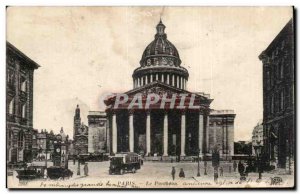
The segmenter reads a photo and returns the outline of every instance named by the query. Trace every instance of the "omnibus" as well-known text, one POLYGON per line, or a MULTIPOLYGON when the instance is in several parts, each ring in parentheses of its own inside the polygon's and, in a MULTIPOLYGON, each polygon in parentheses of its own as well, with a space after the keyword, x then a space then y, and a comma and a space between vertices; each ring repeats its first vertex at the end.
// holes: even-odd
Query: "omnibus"
POLYGON ((110 159, 109 174, 124 174, 124 173, 129 171, 133 173, 137 172, 135 171, 139 169, 140 169, 142 164, 142 160, 138 154, 130 152, 124 152, 122 153, 118 153, 111 157, 110 159))

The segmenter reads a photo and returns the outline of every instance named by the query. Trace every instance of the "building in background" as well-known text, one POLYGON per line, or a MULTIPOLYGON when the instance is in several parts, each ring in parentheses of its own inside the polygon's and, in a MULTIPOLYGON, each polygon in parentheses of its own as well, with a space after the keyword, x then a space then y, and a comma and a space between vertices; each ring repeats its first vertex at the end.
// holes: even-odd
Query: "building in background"
POLYGON ((294 88, 295 84, 294 51, 294 23, 292 18, 284 27, 266 49, 260 54, 259 58, 263 64, 263 116, 264 138, 264 148, 263 152, 264 156, 264 160, 280 168, 286 168, 293 158, 295 151, 295 109, 294 97, 295 95, 294 88))
POLYGON ((6 41, 6 130, 7 144, 6 148, 7 156, 7 162, 10 163, 24 162, 28 162, 32 160, 32 136, 34 132, 32 123, 33 119, 33 94, 34 70, 38 69, 40 66, 35 62, 24 54, 10 43, 6 41))
POLYGON ((106 114, 105 112, 97 111, 89 111, 88 118, 88 152, 91 153, 106 153, 107 151, 107 119, 106 114))
POLYGON ((79 105, 77 105, 75 112, 74 118, 73 137, 73 145, 75 152, 76 155, 81 154, 88 154, 88 132, 89 134, 88 127, 83 123, 81 123, 80 110, 79 105))
POLYGON ((237 141, 239 142, 234 142, 234 155, 239 156, 251 156, 252 154, 252 142, 250 141, 237 141))
POLYGON ((209 152, 212 153, 217 150, 220 154, 220 158, 225 159, 231 159, 234 154, 234 120, 236 115, 235 115, 233 110, 213 110, 210 112, 209 119, 210 123, 209 126, 209 152))
POLYGON ((60 133, 56 135, 55 135, 51 129, 49 133, 46 129, 42 129, 41 132, 37 132, 36 136, 37 148, 37 154, 35 158, 33 158, 39 161, 44 161, 45 159, 50 160, 52 160, 52 158, 54 151, 54 142, 57 141, 57 138, 63 137, 64 142, 68 142, 68 136, 64 134, 63 128, 61 128, 60 133))
POLYGON ((263 146, 263 126, 262 121, 258 123, 257 124, 254 128, 252 134, 252 155, 257 155, 257 149, 261 149, 259 148, 263 146))

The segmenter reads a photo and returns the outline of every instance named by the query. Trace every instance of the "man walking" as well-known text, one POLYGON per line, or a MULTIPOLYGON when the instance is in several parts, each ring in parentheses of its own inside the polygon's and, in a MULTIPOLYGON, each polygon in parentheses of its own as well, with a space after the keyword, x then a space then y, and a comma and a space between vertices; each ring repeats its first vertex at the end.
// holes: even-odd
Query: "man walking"
POLYGON ((235 173, 236 172, 237 164, 235 160, 233 163, 233 167, 235 173))
POLYGON ((85 176, 88 176, 88 170, 89 172, 88 167, 88 163, 85 163, 84 168, 84 172, 85 176))
POLYGON ((218 178, 218 167, 214 167, 214 181, 217 182, 218 178))
POLYGON ((223 167, 220 167, 220 176, 223 176, 223 167))
POLYGON ((176 172, 175 167, 172 167, 171 175, 172 175, 173 180, 175 180, 175 176, 176 172))

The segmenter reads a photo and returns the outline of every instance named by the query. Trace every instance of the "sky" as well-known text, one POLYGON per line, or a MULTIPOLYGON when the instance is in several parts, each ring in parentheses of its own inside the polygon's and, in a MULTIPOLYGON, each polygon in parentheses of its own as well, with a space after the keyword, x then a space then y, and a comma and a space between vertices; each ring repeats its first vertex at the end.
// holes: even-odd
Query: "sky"
POLYGON ((34 107, 33 122, 34 128, 52 130, 57 133, 62 126, 66 133, 72 136, 73 132, 73 118, 77 103, 80 107, 82 121, 87 124, 88 111, 97 111, 106 109, 100 98, 107 93, 116 92, 120 93, 133 89, 132 72, 138 67, 143 52, 147 45, 154 40, 155 28, 161 17, 166 29, 168 40, 172 42, 178 50, 183 65, 189 72, 189 79, 187 83, 187 90, 194 92, 202 92, 209 93, 213 101, 210 108, 217 109, 230 109, 235 111, 235 141, 242 140, 250 140, 253 128, 262 118, 262 64, 258 57, 261 52, 266 48, 285 25, 292 17, 292 7, 8 7, 7 12, 7 40, 41 66, 34 74, 34 107))

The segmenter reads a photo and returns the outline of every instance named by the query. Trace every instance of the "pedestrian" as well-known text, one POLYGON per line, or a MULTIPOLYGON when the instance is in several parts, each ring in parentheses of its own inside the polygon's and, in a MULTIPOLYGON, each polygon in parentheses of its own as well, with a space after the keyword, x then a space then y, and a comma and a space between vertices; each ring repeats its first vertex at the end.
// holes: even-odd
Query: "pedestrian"
POLYGON ((220 176, 223 176, 223 167, 220 167, 220 176))
POLYGON ((44 171, 44 179, 47 179, 48 178, 47 171, 47 167, 44 171))
POLYGON ((214 181, 217 182, 218 178, 218 167, 214 167, 214 181))
POLYGON ((185 178, 185 174, 183 170, 183 168, 180 169, 179 177, 181 178, 185 178))
POLYGON ((233 163, 233 167, 235 173, 236 172, 237 164, 235 160, 233 163))
POLYGON ((175 180, 175 174, 176 172, 175 167, 172 167, 171 175, 172 175, 173 180, 175 180))
POLYGON ((238 166, 238 171, 241 176, 244 172, 244 166, 241 161, 239 161, 238 166))
POLYGON ((88 176, 88 171, 89 171, 88 167, 88 163, 85 163, 84 168, 84 172, 85 176, 88 176))

